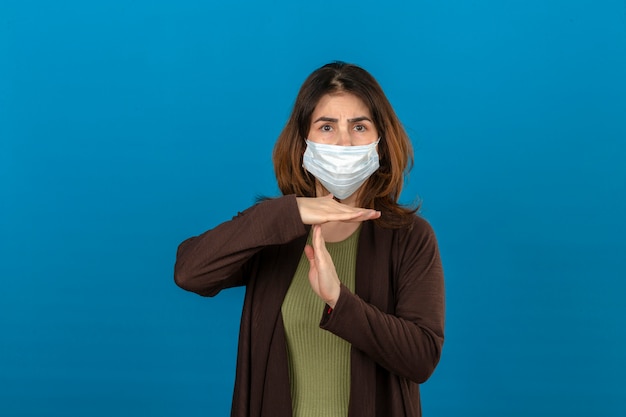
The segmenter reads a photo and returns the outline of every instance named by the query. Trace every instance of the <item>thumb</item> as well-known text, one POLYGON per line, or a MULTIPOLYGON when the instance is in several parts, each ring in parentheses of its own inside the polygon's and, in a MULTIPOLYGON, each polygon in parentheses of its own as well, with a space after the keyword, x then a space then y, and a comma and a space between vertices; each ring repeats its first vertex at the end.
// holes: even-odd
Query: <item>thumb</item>
POLYGON ((311 264, 311 266, 313 266, 315 262, 315 251, 311 245, 306 245, 304 249, 305 254, 311 264))
POLYGON ((313 247, 309 245, 306 245, 304 251, 307 258, 308 259, 310 268, 309 269, 309 278, 316 275, 317 273, 317 269, 315 257, 315 251, 313 247))

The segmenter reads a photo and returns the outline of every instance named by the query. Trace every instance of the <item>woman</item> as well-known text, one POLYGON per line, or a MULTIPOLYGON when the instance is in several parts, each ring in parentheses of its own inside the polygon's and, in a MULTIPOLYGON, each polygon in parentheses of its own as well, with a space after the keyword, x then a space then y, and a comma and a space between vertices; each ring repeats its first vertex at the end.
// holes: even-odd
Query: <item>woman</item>
POLYGON ((209 297, 228 287, 247 286, 241 322, 232 415, 238 417, 355 416, 420 417, 419 384, 429 378, 439 360, 443 342, 444 310, 443 274, 435 236, 430 226, 411 209, 398 205, 404 176, 413 160, 410 141, 378 83, 368 72, 354 65, 333 62, 314 71, 302 85, 290 117, 275 146, 273 158, 278 184, 283 196, 258 203, 232 219, 203 234, 184 241, 178 249, 174 278, 180 287, 209 297))

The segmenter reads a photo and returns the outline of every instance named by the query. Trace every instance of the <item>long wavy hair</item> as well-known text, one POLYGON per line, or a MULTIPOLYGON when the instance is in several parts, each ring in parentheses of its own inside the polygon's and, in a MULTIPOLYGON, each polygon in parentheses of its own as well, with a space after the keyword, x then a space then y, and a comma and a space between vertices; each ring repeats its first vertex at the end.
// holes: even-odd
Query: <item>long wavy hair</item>
POLYGON ((355 65, 342 62, 332 62, 314 71, 304 82, 299 91, 291 114, 274 147, 273 156, 274 169, 280 191, 285 195, 292 194, 305 197, 316 197, 316 179, 302 167, 304 153, 312 115, 317 104, 324 95, 336 93, 350 93, 361 99, 369 109, 380 138, 378 149, 380 167, 360 188, 357 200, 360 206, 380 210, 383 214, 376 221, 380 226, 391 228, 405 227, 412 224, 417 207, 405 207, 398 203, 405 177, 413 166, 413 152, 410 140, 378 82, 365 70, 355 65))

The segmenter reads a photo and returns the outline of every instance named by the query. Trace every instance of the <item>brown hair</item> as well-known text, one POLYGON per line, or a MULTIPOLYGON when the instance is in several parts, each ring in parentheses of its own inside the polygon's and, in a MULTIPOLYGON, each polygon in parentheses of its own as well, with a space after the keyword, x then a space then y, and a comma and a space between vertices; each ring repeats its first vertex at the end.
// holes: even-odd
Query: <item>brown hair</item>
POLYGON ((413 151, 409 138, 377 81, 366 71, 358 66, 341 62, 333 62, 314 71, 304 82, 299 91, 291 114, 274 147, 273 158, 275 173, 280 191, 285 195, 290 194, 307 197, 316 197, 316 179, 302 167, 303 155, 306 148, 305 140, 309 132, 312 114, 321 97, 327 94, 342 92, 350 93, 360 98, 368 107, 381 140, 378 145, 380 167, 364 184, 359 191, 358 199, 360 206, 380 210, 383 214, 376 221, 380 226, 395 228, 410 225, 417 208, 404 207, 398 204, 405 176, 413 165, 413 151))

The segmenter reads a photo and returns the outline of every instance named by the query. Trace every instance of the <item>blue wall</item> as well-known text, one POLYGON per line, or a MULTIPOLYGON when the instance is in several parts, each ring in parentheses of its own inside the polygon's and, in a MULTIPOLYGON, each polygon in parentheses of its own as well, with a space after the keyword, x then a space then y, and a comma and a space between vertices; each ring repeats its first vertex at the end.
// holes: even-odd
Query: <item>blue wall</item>
POLYGON ((8 416, 226 416, 229 411, 242 289, 228 290, 215 299, 204 299, 176 288, 171 277, 177 243, 225 220, 252 203, 256 194, 276 195, 270 154, 300 85, 309 72, 330 60, 341 59, 363 65, 380 81, 415 142, 416 164, 402 198, 408 203, 421 196, 424 214, 438 232, 447 277, 447 337, 441 364, 423 390, 425 416, 624 416, 626 240, 626 5, 625 1, 539 0, 515 1, 360 1, 303 3, 287 1, 70 1, 58 2, 3 0, 0 11, 0 414, 8 416))

